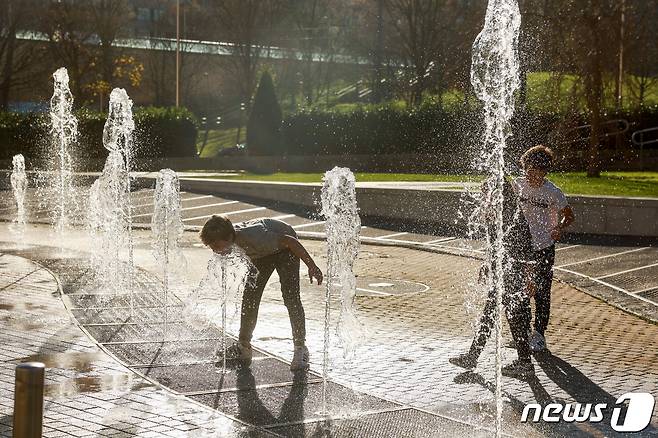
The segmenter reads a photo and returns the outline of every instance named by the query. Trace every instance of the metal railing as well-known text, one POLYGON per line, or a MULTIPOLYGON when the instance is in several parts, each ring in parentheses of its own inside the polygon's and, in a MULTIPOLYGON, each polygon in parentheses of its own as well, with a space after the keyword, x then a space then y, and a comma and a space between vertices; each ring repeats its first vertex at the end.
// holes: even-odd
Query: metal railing
POLYGON ((644 167, 644 155, 643 151, 645 145, 658 144, 658 127, 654 127, 636 131, 632 134, 631 139, 633 145, 639 147, 639 158, 643 169, 644 167), (656 133, 656 137, 645 141, 645 134, 656 133))
MULTIPOLYGON (((606 132, 599 134, 599 139, 622 135, 628 132, 630 125, 628 121, 624 119, 615 119, 600 123, 600 128, 603 129, 608 126, 617 126, 617 130, 606 132)), ((565 133, 567 135, 581 131, 590 131, 592 126, 590 123, 572 128, 565 133)), ((590 136, 588 134, 580 137, 574 140, 568 141, 566 143, 570 144, 588 140, 590 136)))
POLYGON ((644 146, 652 144, 658 144, 658 127, 652 127, 654 128, 649 128, 641 130, 636 131, 633 133, 631 138, 632 142, 635 146, 639 146, 641 151, 644 146), (645 134, 652 132, 656 132, 656 138, 651 139, 647 140, 644 140, 645 134))

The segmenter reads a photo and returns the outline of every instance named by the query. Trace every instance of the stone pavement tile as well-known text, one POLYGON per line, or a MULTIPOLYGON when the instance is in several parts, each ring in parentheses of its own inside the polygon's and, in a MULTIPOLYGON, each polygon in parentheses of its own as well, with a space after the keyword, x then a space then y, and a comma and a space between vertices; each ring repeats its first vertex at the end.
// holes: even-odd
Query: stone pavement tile
MULTIPOLYGON (((364 246, 356 270, 357 275, 425 282, 431 288, 426 292, 409 296, 357 297, 358 312, 369 332, 366 345, 359 350, 355 361, 345 362, 337 348, 332 345, 332 378, 381 397, 426 409, 457 405, 465 407, 460 414, 469 417, 477 405, 490 414, 493 399, 490 388, 493 377, 492 342, 486 349, 473 379, 460 381, 463 371, 449 364, 447 358, 467 349, 481 308, 481 297, 472 292, 479 263, 462 257, 427 253, 400 248, 364 246)), ((512 402, 525 403, 535 400, 542 391, 555 399, 569 401, 586 399, 592 395, 617 396, 627 388, 638 388, 626 376, 651 376, 656 363, 655 328, 556 281, 553 293, 553 315, 547 338, 553 355, 536 362, 537 378, 533 384, 505 378, 504 388, 512 402)), ((269 290, 265 293, 254 344, 285 358, 290 358, 292 351, 288 318, 279 291, 269 290)), ((307 312, 308 340, 313 367, 318 370, 323 334, 323 288, 305 286, 302 296, 307 312)), ((323 243, 311 242, 308 246, 315 258, 322 263, 326 262, 323 243)), ((510 362, 516 356, 513 350, 504 349, 504 363, 510 362)), ((655 380, 647 379, 642 384, 655 394, 655 380)), ((512 410, 510 418, 518 418, 518 410, 512 410)), ((338 307, 336 301, 332 317, 336 318, 338 307)), ((510 337, 505 323, 504 336, 510 337)))
POLYGON ((143 380, 102 352, 71 320, 59 298, 57 285, 51 274, 28 260, 4 253, 0 257, 0 290, 4 291, 0 299, 0 407, 0 436, 11 435, 11 417, 13 410, 13 391, 14 369, 17 364, 29 360, 37 360, 46 363, 46 396, 44 400, 44 437, 71 436, 77 437, 94 436, 194 436, 201 424, 210 433, 215 427, 230 435, 244 434, 242 425, 187 400, 164 391, 143 380))
MULTIPOLYGON (((444 403, 467 405, 476 402, 493 400, 490 390, 480 384, 466 383, 458 385, 455 381, 462 371, 447 362, 449 357, 467 350, 482 304, 469 304, 469 299, 475 298, 472 291, 479 262, 456 256, 426 253, 402 248, 365 246, 376 263, 356 262, 355 274, 400 279, 421 280, 431 287, 427 292, 408 296, 376 297, 357 297, 357 313, 369 333, 365 347, 361 347, 352 362, 343 364, 340 352, 334 350, 332 376, 336 381, 353 384, 368 393, 425 409, 444 403), (377 253, 389 256, 376 258, 377 253)), ((613 402, 618 397, 628 391, 644 391, 658 395, 658 379, 653 378, 658 362, 658 326, 646 322, 557 281, 553 286, 552 313, 547 339, 552 355, 536 361, 537 378, 534 389, 525 382, 504 378, 504 390, 523 403, 534 402, 538 391, 556 399, 584 403, 602 396, 613 402)), ((262 311, 254 336, 256 346, 288 358, 292 351, 291 342, 267 341, 268 337, 289 336, 290 329, 285 308, 281 303, 279 291, 268 288, 263 297, 262 311)), ((302 298, 307 315, 307 341, 314 370, 320 366, 324 310, 323 295, 317 289, 303 285, 302 298)), ((486 382, 494 382, 493 338, 484 352, 477 370, 486 382)), ((306 242, 315 258, 324 261, 321 243, 306 242)), ((515 359, 514 349, 504 349, 505 363, 515 359)), ((504 335, 509 340, 509 330, 504 322, 504 335)), ((654 413, 653 425, 658 426, 658 413, 654 413)))

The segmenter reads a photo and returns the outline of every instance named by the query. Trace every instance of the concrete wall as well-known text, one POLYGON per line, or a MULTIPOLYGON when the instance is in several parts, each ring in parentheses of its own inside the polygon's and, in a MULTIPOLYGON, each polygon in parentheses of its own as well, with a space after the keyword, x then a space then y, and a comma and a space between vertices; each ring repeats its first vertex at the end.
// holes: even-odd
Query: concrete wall
MULTIPOLYGON (((194 169, 215 170, 244 170, 260 173, 271 173, 276 171, 299 172, 323 172, 331 169, 335 166, 347 167, 356 172, 396 172, 407 173, 470 172, 473 157, 461 151, 461 153, 373 155, 347 155, 266 157, 232 156, 209 158, 164 159, 140 164, 143 170, 153 170, 168 167, 178 171, 194 169)), ((645 151, 641 161, 637 156, 625 156, 614 151, 602 151, 601 161, 604 170, 626 170, 630 171, 649 170, 658 170, 658 150, 645 151)), ((581 170, 585 168, 583 155, 574 154, 568 157, 560 157, 558 168, 564 170, 581 170)))
POLYGON ((658 237, 658 198, 633 198, 582 196, 569 196, 569 201, 573 208, 576 215, 576 221, 570 232, 612 235, 658 237))
MULTIPOLYGON (((363 217, 378 218, 386 220, 423 223, 456 231, 464 230, 464 222, 457 219, 462 192, 457 190, 434 190, 357 187, 357 196, 360 212, 363 217)), ((658 199, 581 196, 570 196, 569 201, 576 215, 576 222, 569 231, 572 233, 631 236, 658 237, 658 199)), ((297 206, 310 211, 317 211, 316 201, 320 199, 320 184, 223 181, 191 178, 181 180, 181 189, 189 191, 239 197, 297 206)), ((153 180, 143 179, 144 184, 153 185, 153 180)))

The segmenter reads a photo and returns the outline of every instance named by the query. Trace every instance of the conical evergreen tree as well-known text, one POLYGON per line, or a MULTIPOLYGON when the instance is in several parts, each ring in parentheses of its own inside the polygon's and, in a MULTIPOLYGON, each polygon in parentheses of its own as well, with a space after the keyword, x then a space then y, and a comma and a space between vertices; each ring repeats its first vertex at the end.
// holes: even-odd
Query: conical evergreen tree
POLYGON ((261 77, 247 126, 247 149, 250 154, 257 155, 277 155, 282 153, 280 128, 282 121, 282 112, 276 96, 273 81, 271 76, 268 72, 264 72, 261 77))

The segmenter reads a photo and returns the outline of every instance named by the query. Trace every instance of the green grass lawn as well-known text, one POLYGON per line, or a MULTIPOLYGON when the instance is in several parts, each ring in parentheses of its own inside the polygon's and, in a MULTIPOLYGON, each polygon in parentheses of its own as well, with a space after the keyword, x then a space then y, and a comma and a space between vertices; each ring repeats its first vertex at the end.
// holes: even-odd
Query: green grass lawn
MULTIPOLYGON (((566 194, 602 195, 644 197, 651 197, 658 198, 658 172, 603 172, 600 178, 587 178, 585 173, 552 173, 548 178, 561 188, 566 194)), ((476 175, 422 174, 366 173, 355 173, 358 182, 397 182, 401 181, 416 182, 469 182, 478 181, 483 179, 476 175)), ((283 182, 317 183, 321 181, 323 173, 291 173, 255 174, 246 172, 227 177, 221 179, 230 179, 283 182)))
POLYGON ((600 178, 587 178, 584 172, 582 173, 556 173, 549 176, 549 179, 562 188, 565 193, 572 194, 600 195, 643 197, 649 197, 658 198, 658 172, 603 172, 600 178))
MULTIPOLYGON (((204 158, 214 157, 222 149, 236 145, 237 133, 237 128, 227 128, 229 129, 215 130, 209 130, 208 133, 207 139, 204 147, 204 142, 206 131, 204 130, 199 130, 197 137, 197 151, 201 151, 201 157, 204 158)), ((246 133, 245 129, 243 127, 241 134, 241 141, 244 141, 246 133)))

